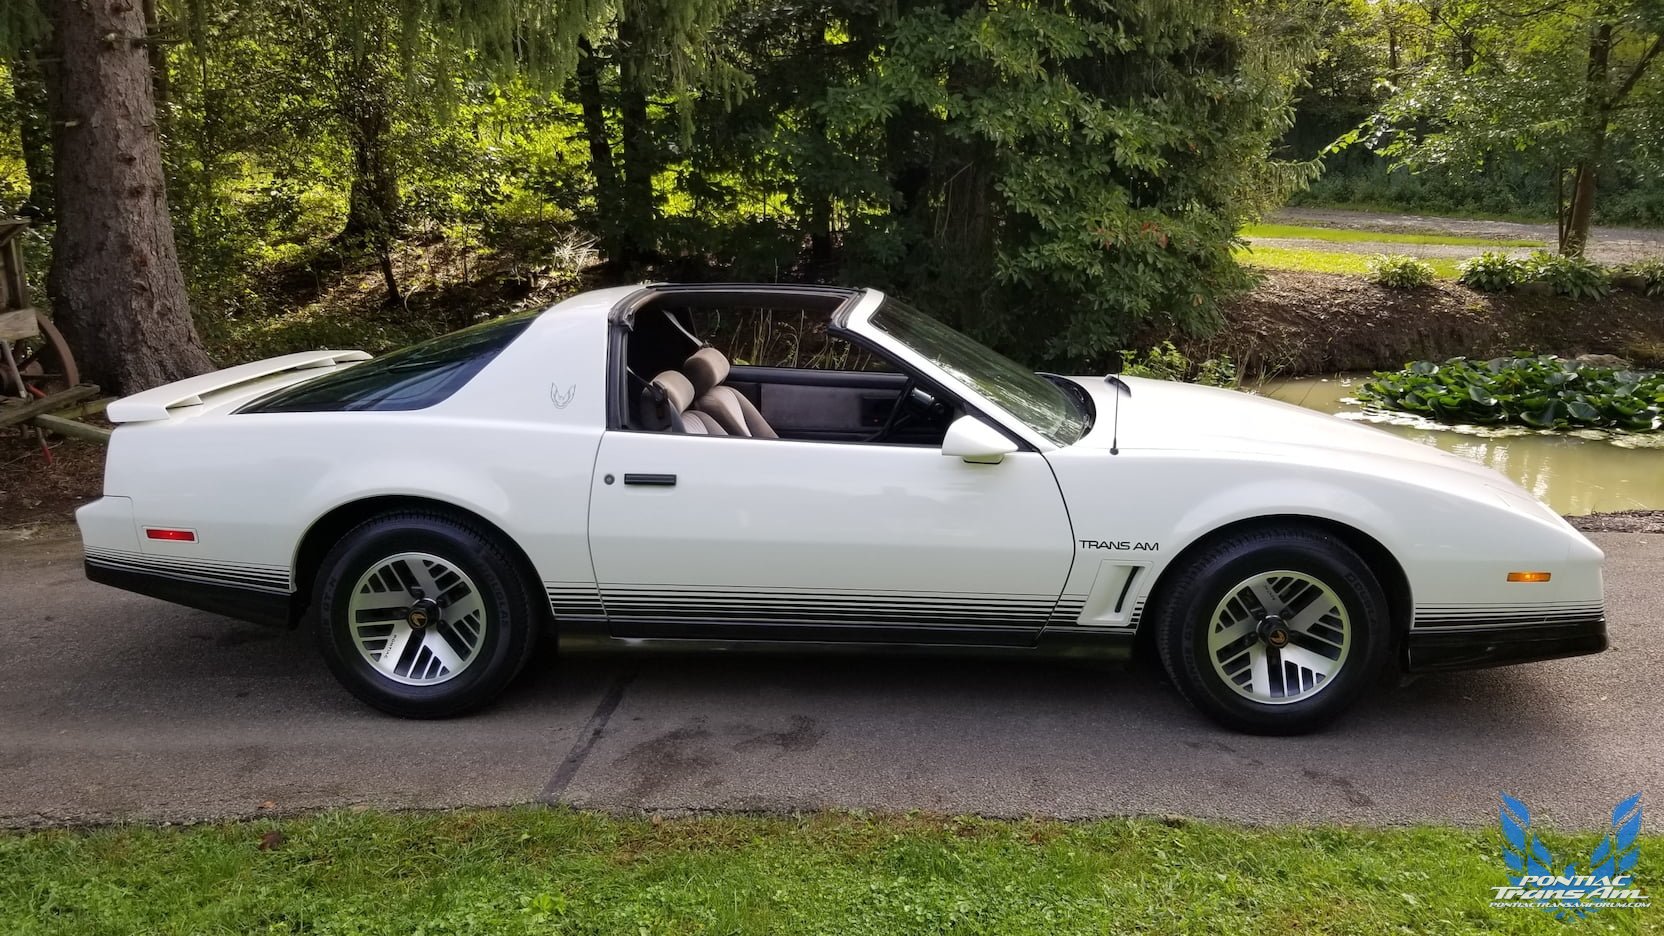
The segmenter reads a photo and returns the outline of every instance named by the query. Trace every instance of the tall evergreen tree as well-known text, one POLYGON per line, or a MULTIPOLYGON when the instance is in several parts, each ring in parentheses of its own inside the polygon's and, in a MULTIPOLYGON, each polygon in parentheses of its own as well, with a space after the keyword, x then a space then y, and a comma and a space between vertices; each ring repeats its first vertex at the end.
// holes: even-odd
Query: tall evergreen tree
POLYGON ((82 373, 112 392, 129 393, 202 372, 212 366, 194 328, 169 218, 143 11, 130 0, 46 0, 54 63, 48 73, 56 204, 56 223, 48 291, 56 322, 76 354, 82 373))

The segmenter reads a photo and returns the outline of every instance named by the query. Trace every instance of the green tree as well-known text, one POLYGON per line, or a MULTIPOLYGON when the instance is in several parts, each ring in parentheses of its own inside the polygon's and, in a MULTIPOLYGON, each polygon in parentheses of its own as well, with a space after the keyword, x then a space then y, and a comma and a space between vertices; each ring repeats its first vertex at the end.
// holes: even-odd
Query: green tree
POLYGON ((893 242, 880 248, 908 259, 898 283, 996 342, 1033 349, 1052 361, 1106 363, 1141 327, 1212 327, 1218 297, 1245 282, 1229 251, 1239 225, 1276 201, 1313 170, 1272 159, 1272 145, 1288 126, 1293 85, 1314 44, 1301 5, 1153 1, 1017 7, 970 2, 922 5, 902 15, 883 37, 882 65, 849 91, 834 91, 829 103, 835 125, 882 130, 887 141, 891 211, 887 217, 862 216, 854 235, 893 242))
POLYGON ((667 137, 691 137, 693 105, 701 96, 731 104, 749 85, 749 77, 731 64, 713 35, 737 0, 621 0, 608 6, 590 33, 579 40, 575 95, 581 107, 594 184, 596 210, 592 219, 607 253, 627 266, 661 258, 659 196, 654 179, 667 163, 667 137), (667 126, 671 113, 680 117, 675 131, 667 126), (613 132, 611 114, 616 114, 617 133, 613 132))
POLYGON ((56 322, 75 350, 82 372, 113 392, 132 392, 201 372, 211 366, 193 325, 171 226, 154 104, 147 25, 141 7, 117 0, 42 0, 37 4, 7 4, 8 15, 0 29, 0 45, 9 56, 25 58, 44 45, 53 64, 44 72, 53 166, 52 200, 55 224, 48 291, 56 322))
POLYGON ((1622 157, 1659 165, 1655 137, 1649 135, 1664 104, 1664 85, 1655 62, 1664 46, 1664 5, 1656 0, 1556 0, 1547 4, 1528 0, 1471 0, 1429 7, 1422 27, 1429 39, 1424 55, 1404 75, 1366 130, 1344 139, 1349 143, 1368 135, 1379 152, 1412 169, 1438 167, 1476 172, 1498 158, 1535 160, 1550 170, 1558 189, 1556 200, 1562 253, 1581 254, 1587 242, 1600 180, 1622 157))
POLYGON ((1015 352, 1062 366, 1107 366, 1135 332, 1214 326, 1218 299, 1247 282, 1231 255, 1235 231, 1314 170, 1272 158, 1272 148, 1285 129, 1301 67, 1315 49, 1308 4, 1118 3, 1008 6, 965 0, 820 0, 805 4, 743 6, 728 16, 716 38, 752 81, 743 101, 701 100, 692 144, 674 168, 698 211, 669 226, 680 253, 708 255, 725 275, 832 277, 901 294, 1015 352))

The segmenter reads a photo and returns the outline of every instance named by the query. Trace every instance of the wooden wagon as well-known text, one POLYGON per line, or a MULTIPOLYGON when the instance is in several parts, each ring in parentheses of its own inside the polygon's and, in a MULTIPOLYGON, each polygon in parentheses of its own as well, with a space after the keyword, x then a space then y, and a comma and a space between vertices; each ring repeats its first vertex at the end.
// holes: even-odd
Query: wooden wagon
POLYGON ((81 383, 73 355, 63 337, 47 316, 30 302, 23 250, 28 221, 0 221, 0 429, 25 425, 83 438, 106 439, 108 432, 52 414, 98 396, 97 386, 81 383))

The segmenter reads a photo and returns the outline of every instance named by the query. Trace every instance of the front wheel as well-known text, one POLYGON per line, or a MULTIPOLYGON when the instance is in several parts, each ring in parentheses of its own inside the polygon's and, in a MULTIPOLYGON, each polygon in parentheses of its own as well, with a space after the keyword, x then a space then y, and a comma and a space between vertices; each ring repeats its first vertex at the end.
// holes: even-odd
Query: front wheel
POLYGON ((1247 532, 1220 539, 1177 568, 1153 623, 1159 656, 1179 691, 1201 711, 1230 728, 1259 734, 1298 734, 1319 728, 1349 708, 1376 680, 1391 654, 1390 618, 1383 589, 1360 556, 1338 538, 1318 530, 1291 526, 1247 532))
POLYGON ((317 636, 320 649, 332 671, 349 691, 372 706, 402 717, 433 718, 455 715, 488 703, 505 689, 529 659, 542 613, 511 559, 494 537, 445 515, 415 512, 389 515, 369 520, 347 534, 322 562, 315 594, 319 595, 317 636))

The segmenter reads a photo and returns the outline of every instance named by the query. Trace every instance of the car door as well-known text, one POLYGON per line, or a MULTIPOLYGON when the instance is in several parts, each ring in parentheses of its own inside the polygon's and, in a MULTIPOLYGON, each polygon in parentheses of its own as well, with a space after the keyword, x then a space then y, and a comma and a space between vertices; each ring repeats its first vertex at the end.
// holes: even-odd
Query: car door
POLYGON ((613 430, 603 436, 593 477, 590 504, 590 547, 602 599, 614 636, 883 641, 1002 645, 1032 644, 1052 613, 1072 563, 1073 535, 1056 481, 1040 453, 1020 450, 997 464, 973 464, 926 446, 759 439, 613 430))

